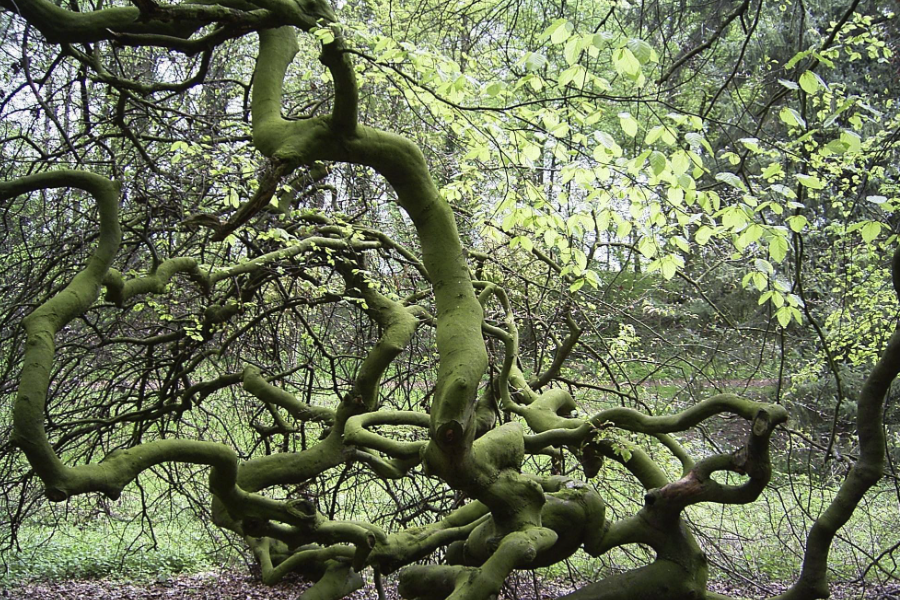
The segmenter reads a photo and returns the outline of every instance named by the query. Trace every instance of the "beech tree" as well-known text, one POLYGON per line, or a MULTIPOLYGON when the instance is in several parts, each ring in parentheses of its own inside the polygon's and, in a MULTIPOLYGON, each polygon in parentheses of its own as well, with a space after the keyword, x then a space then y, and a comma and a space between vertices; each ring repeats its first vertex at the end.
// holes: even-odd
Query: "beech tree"
MULTIPOLYGON (((569 67, 555 79, 565 92, 558 111, 521 116, 505 83, 487 91, 500 105, 474 106, 464 94, 476 42, 460 33, 456 70, 439 79, 442 67, 385 36, 366 49, 325 0, 288 0, 56 5, 49 0, 0 0, 19 75, 40 102, 30 105, 10 94, 1 195, 6 231, 9 372, 16 382, 10 438, 53 503, 92 493, 115 500, 144 471, 181 464, 208 467, 208 504, 214 524, 243 538, 270 584, 296 571, 316 582, 301 598, 338 599, 363 586, 362 575, 399 573, 399 592, 404 598, 491 598, 513 571, 559 564, 580 549, 595 558, 632 543, 653 549, 650 564, 588 584, 566 598, 720 598, 707 590, 708 560, 683 516, 696 503, 747 504, 756 501, 772 478, 771 436, 790 417, 784 405, 722 392, 656 415, 616 384, 573 380, 566 361, 603 362, 589 352, 600 246, 607 263, 655 270, 667 280, 678 276, 702 299, 708 290, 689 277, 675 228, 651 234, 661 212, 654 192, 641 193, 651 216, 623 218, 607 190, 665 189, 674 208, 687 199, 711 214, 710 221, 672 219, 683 231, 755 248, 780 264, 790 241, 800 265, 799 234, 816 219, 801 212, 804 199, 826 185, 799 166, 789 228, 727 212, 738 204, 696 185, 704 176, 744 200, 777 174, 701 169, 703 148, 716 152, 697 130, 668 155, 649 148, 699 117, 648 127, 641 179, 624 163, 622 146, 601 130, 596 150, 584 157, 573 129, 592 125, 579 96, 596 106, 605 95, 587 88, 592 73, 579 61, 604 51, 622 81, 640 82, 660 57, 643 39, 598 40, 605 20, 580 38, 565 17, 541 24, 544 39, 561 46, 569 67), (485 171, 463 180, 428 165, 465 149, 488 165, 488 151, 459 123, 494 113, 543 122, 544 137, 511 142, 535 171, 561 158, 539 141, 549 135, 570 140, 571 162, 568 177, 594 191, 568 194, 587 216, 561 233, 555 220, 513 209, 502 227, 472 208, 498 188, 485 171), (388 528, 335 511, 337 496, 360 475, 439 490, 446 501, 435 509, 422 497, 403 506, 414 517, 388 528), (640 510, 613 520, 594 481, 604 478, 603 461, 617 462, 643 489, 640 510), (741 438, 733 447, 696 457, 678 436, 725 414, 742 420, 741 438), (452 124, 419 136, 409 113, 438 106, 454 111, 452 124), (523 360, 523 344, 548 354, 537 362, 523 360), (577 400, 586 393, 598 407, 587 414, 577 400), (398 96, 386 91, 392 82, 410 86, 398 96), (415 138, 446 149, 421 148, 415 138), (27 130, 39 121, 44 137, 27 130)), ((810 526, 801 573, 782 599, 825 598, 831 541, 886 469, 883 417, 887 392, 900 369, 900 333, 892 333, 857 397, 858 452, 832 504, 810 526)), ((772 306, 782 330, 803 319, 803 289, 777 287, 772 263, 759 257, 749 280, 772 306)), ((521 103, 551 104, 546 55, 523 54, 517 79, 542 97, 521 103)), ((666 51, 657 84, 680 77, 716 38, 677 56, 666 51)), ((789 151, 812 116, 789 109, 780 119, 797 134, 780 147, 789 151)), ((567 184, 537 176, 518 179, 518 195, 567 184)), ((856 224, 867 245, 889 224, 871 217, 856 224)), ((796 85, 812 96, 820 84, 808 62, 796 85)), ((852 152, 860 137, 846 134, 823 157, 852 152)), ((640 123, 628 112, 614 120, 632 138, 640 123)), ((360 20, 383 6, 341 6, 360 20)), ((722 18, 715 36, 724 42, 736 15, 722 18)), ((822 60, 828 43, 798 60, 822 60)), ((900 293, 900 263, 894 255, 893 286, 900 293)), ((485 12, 513 10, 503 3, 484 3, 485 12)), ((472 128, 483 138, 492 132, 487 120, 472 128)), ((759 140, 743 141, 745 160, 759 140)))

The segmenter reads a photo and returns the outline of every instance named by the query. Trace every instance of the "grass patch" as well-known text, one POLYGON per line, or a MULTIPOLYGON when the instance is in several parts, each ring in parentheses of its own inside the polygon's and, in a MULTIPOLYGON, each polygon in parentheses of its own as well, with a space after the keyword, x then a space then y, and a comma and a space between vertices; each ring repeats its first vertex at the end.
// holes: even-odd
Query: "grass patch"
POLYGON ((48 581, 78 579, 120 579, 132 581, 164 580, 176 574, 199 572, 219 567, 225 554, 227 562, 233 562, 237 554, 228 551, 230 546, 221 534, 208 532, 197 519, 186 514, 178 519, 154 523, 152 531, 138 521, 124 522, 102 517, 79 523, 69 522, 61 518, 53 522, 25 525, 19 531, 17 548, 6 547, 0 550, 0 587, 8 587, 27 581, 48 581), (218 545, 212 535, 219 535, 218 545))

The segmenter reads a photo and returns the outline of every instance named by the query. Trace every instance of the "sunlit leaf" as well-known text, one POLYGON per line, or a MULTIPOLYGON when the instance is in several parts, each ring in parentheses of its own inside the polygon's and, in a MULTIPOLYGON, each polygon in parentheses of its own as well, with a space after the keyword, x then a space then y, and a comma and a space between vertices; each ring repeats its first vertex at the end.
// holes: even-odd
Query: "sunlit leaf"
POLYGON ((799 77, 799 85, 807 94, 814 94, 818 91, 819 85, 819 81, 812 71, 806 71, 799 77))

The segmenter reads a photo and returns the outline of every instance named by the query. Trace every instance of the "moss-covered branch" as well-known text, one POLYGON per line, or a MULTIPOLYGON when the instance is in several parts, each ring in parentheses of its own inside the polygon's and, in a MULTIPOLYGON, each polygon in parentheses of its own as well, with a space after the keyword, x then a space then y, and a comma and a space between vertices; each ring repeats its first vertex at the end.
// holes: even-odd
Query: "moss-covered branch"
POLYGON ((293 395, 271 384, 267 379, 263 377, 258 367, 252 366, 246 366, 242 374, 243 388, 262 401, 281 407, 297 421, 316 421, 330 424, 334 422, 335 415, 333 410, 326 407, 316 406, 302 402, 293 395))
MULTIPOLYGON (((822 514, 815 520, 808 536, 801 573, 796 583, 783 594, 779 596, 779 600, 808 600, 826 598, 830 595, 828 584, 828 557, 834 537, 850 518, 865 494, 881 479, 885 464, 885 443, 883 415, 885 398, 891 385, 900 373, 900 329, 895 329, 882 355, 867 378, 860 393, 857 405, 857 433, 859 441, 859 457, 845 478, 836 496, 822 514)), ((900 248, 893 255, 891 272, 893 286, 900 297, 900 248)))
POLYGON ((19 387, 13 409, 13 432, 11 441, 22 449, 38 475, 45 482, 49 498, 60 501, 69 495, 67 489, 71 484, 71 470, 65 467, 50 445, 44 427, 45 409, 55 351, 55 336, 63 327, 90 307, 99 295, 101 283, 112 265, 121 240, 121 230, 118 220, 119 185, 102 176, 86 172, 65 170, 39 174, 7 182, 0 182, 0 200, 39 190, 59 188, 72 188, 84 190, 95 198, 99 217, 99 240, 85 267, 60 291, 36 309, 24 319, 27 340, 19 387))
MULTIPOLYGON (((20 15, 37 27, 49 42, 77 44, 91 43, 103 40, 114 40, 122 34, 155 35, 149 40, 165 46, 162 36, 184 40, 209 23, 239 23, 253 27, 271 26, 277 22, 285 22, 271 12, 246 3, 242 8, 233 8, 222 4, 186 3, 175 6, 156 6, 151 14, 143 14, 139 8, 133 6, 108 8, 94 11, 78 12, 64 9, 47 0, 1 0, 0 7, 20 15)), ((316 21, 306 16, 307 27, 312 27, 316 21)))

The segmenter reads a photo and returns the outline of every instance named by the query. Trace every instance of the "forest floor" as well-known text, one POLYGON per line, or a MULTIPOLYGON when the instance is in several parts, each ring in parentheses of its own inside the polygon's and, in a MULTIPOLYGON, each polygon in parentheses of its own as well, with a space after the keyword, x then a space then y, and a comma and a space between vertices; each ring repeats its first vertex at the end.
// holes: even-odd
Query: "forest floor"
MULTIPOLYGON (((245 572, 229 571, 177 576, 162 582, 140 583, 104 580, 31 583, 0 590, 0 598, 15 600, 174 600, 180 599, 197 600, 296 600, 300 592, 308 585, 297 581, 283 582, 274 586, 266 586, 245 572)), ((529 576, 526 581, 514 586, 507 586, 500 600, 533 600, 544 599, 555 598, 573 589, 570 582, 536 581, 529 576)), ((833 586, 831 599, 836 600, 864 599, 879 600, 900 600, 900 584, 892 584, 883 587, 833 586)), ((710 589, 737 598, 763 598, 758 592, 729 586, 712 584, 710 589)), ((368 586, 349 596, 353 600, 374 600, 378 597, 374 587, 368 586)), ((397 600, 396 585, 385 585, 386 600, 397 600)), ((776 584, 768 587, 775 593, 782 591, 783 587, 776 584)))

